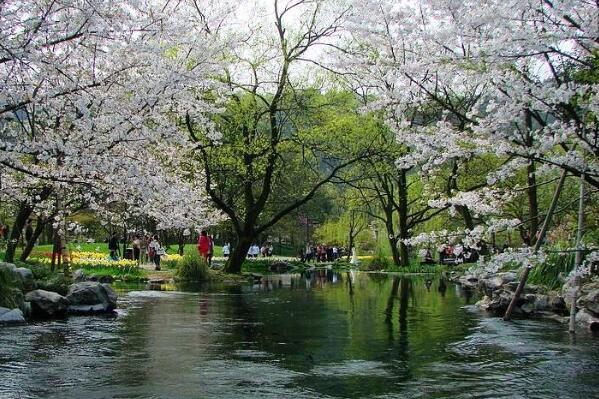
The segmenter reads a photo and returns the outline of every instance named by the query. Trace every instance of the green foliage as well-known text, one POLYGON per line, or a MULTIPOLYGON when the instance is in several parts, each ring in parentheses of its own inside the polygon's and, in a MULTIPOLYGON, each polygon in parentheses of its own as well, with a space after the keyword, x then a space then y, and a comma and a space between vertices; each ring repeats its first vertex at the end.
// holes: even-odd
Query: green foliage
POLYGON ((242 267, 242 272, 251 272, 264 273, 269 271, 272 264, 272 260, 262 259, 256 260, 244 260, 242 267))
POLYGON ((16 261, 15 262, 16 267, 23 267, 27 268, 31 270, 35 280, 46 280, 51 278, 53 273, 51 271, 49 265, 38 262, 34 259, 31 259, 26 262, 16 261))
POLYGON ((145 272, 143 269, 135 267, 130 268, 114 267, 91 267, 89 268, 81 268, 86 275, 90 277, 100 278, 102 277, 109 276, 116 280, 127 282, 139 282, 146 281, 147 277, 145 272))
POLYGON ((550 289, 558 289, 563 283, 563 278, 567 276, 574 267, 575 254, 574 252, 566 254, 552 253, 544 264, 538 265, 531 269, 528 279, 529 282, 533 284, 543 285, 550 289))
POLYGON ((285 263, 291 265, 293 269, 304 269, 310 266, 299 261, 282 261, 279 259, 271 259, 265 258, 263 259, 259 259, 247 260, 243 262, 242 268, 242 272, 249 273, 267 273, 271 271, 271 267, 275 264, 280 263, 285 263))
POLYGON ((201 282, 209 280, 209 269, 208 265, 205 261, 199 254, 197 251, 192 251, 187 253, 179 260, 176 275, 177 280, 188 282, 201 282))
POLYGON ((427 265, 422 265, 417 262, 411 262, 405 267, 398 267, 392 271, 397 271, 403 273, 440 273, 448 270, 448 266, 439 264, 427 265))
POLYGON ((19 297, 22 295, 18 287, 19 286, 19 282, 11 271, 6 269, 0 269, 0 307, 5 307, 10 309, 15 308, 19 306, 19 297))
POLYGON ((37 281, 38 288, 48 291, 56 292, 61 295, 66 296, 68 292, 69 287, 73 282, 72 278, 66 276, 62 273, 56 273, 51 275, 48 279, 42 280, 37 281))
POLYGON ((368 260, 366 264, 366 269, 370 271, 379 271, 391 269, 393 265, 393 261, 389 257, 385 256, 378 252, 375 256, 368 260))
POLYGON ((352 268, 352 265, 348 262, 344 260, 336 260, 332 265, 333 269, 337 271, 344 271, 348 270, 352 268))

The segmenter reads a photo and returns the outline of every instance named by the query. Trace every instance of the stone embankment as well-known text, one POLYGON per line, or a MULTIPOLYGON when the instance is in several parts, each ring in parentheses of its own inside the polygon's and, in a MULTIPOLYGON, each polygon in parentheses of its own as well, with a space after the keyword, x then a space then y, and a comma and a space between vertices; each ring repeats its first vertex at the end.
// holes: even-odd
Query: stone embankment
POLYGON ((12 308, 0 307, 0 325, 24 324, 28 318, 60 318, 69 315, 108 313, 113 312, 117 305, 117 295, 109 284, 98 281, 87 281, 83 273, 77 271, 75 281, 68 286, 68 293, 64 296, 57 292, 37 288, 41 283, 35 280, 32 271, 26 268, 18 268, 12 264, 0 262, 0 272, 5 274, 11 282, 10 287, 4 287, 7 297, 11 297, 12 308))
MULTIPOLYGON (((513 272, 501 272, 503 273, 477 275, 469 274, 455 276, 452 280, 466 289, 477 290, 484 295, 482 299, 476 303, 476 306, 488 312, 498 316, 503 316, 509 304, 513 297, 519 282, 517 274, 513 272)), ((570 287, 566 285, 559 291, 550 291, 541 286, 527 284, 516 305, 514 313, 526 316, 539 315, 550 316, 561 321, 567 321, 571 302, 570 287)), ((599 281, 590 281, 581 285, 578 294, 576 319, 578 323, 595 331, 599 329, 599 281)))

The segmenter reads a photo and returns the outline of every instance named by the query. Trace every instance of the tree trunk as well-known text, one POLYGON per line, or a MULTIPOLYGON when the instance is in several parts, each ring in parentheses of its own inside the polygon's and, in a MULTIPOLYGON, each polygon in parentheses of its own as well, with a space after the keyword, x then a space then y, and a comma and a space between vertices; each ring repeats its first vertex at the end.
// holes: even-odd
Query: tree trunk
POLYGON ((47 224, 48 220, 52 219, 47 219, 42 221, 39 217, 31 239, 26 245, 20 257, 20 261, 26 261, 33 249, 35 244, 43 232, 47 224))
POLYGON ((51 270, 53 273, 56 269, 56 267, 60 268, 62 255, 62 249, 61 251, 62 246, 60 237, 58 233, 58 228, 53 228, 53 249, 51 263, 51 270))
POLYGON ((122 252, 121 257, 122 258, 124 259, 128 243, 127 230, 127 228, 125 224, 123 224, 123 248, 122 252))
POLYGON ((387 238, 391 249, 394 265, 401 265, 401 257, 400 252, 398 248, 398 241, 395 235, 396 234, 394 229, 393 222, 393 211, 392 207, 385 207, 384 211, 385 215, 385 226, 387 234, 387 238))
MULTIPOLYGON (((527 167, 527 191, 529 210, 529 233, 530 241, 529 245, 534 245, 536 242, 536 237, 539 222, 538 211, 538 201, 536 181, 536 168, 533 160, 529 160, 527 167)), ((525 141, 528 148, 532 148, 534 143, 532 134, 533 128, 533 122, 531 113, 529 108, 525 108, 526 137, 525 141)))
POLYGON ((392 316, 395 299, 396 299, 399 287, 400 278, 396 276, 396 277, 393 278, 392 283, 392 287, 390 295, 387 302, 385 321, 386 323, 390 323, 392 319, 392 316))
POLYGON ((529 229, 530 245, 535 245, 535 236, 537 232, 538 228, 538 200, 536 182, 536 173, 534 161, 530 160, 527 169, 527 182, 528 186, 527 191, 529 207, 529 229))
MULTIPOLYGON (((583 245, 582 241, 584 233, 584 208, 585 188, 584 171, 580 177, 580 192, 578 216, 578 223, 576 243, 577 250, 575 260, 575 269, 579 269, 581 267, 583 260, 583 245)), ((575 333, 575 326, 576 306, 579 283, 579 277, 575 277, 572 289, 572 299, 570 312, 569 331, 571 333, 575 333)))
POLYGON ((16 249, 21 239, 22 231, 27 221, 33 212, 33 208, 25 202, 22 202, 19 207, 15 221, 12 227, 10 236, 8 242, 6 251, 4 261, 10 263, 14 262, 15 254, 16 249))
POLYGON ((465 227, 470 230, 473 230, 475 226, 474 221, 474 220, 470 211, 466 206, 462 206, 458 205, 456 207, 457 211, 461 214, 464 221, 465 227))
POLYGON ((238 243, 233 249, 227 262, 225 266, 225 271, 229 273, 240 274, 243 263, 247 257, 247 254, 250 247, 252 245, 253 235, 246 233, 238 237, 238 243))
POLYGON ((392 253, 393 261, 395 265, 400 265, 401 263, 401 254, 399 248, 398 250, 398 245, 397 240, 394 236, 393 238, 389 238, 389 242, 391 249, 392 253))
MULTIPOLYGON (((537 253, 543 243, 547 231, 554 212, 556 208, 564 183, 567 174, 567 170, 562 170, 562 172, 554 193, 551 203, 538 237, 532 252, 537 253)), ((531 268, 527 266, 525 267, 520 280, 513 297, 509 305, 503 318, 503 320, 508 321, 511 319, 511 315, 522 292, 523 291, 531 268)))
POLYGON ((348 251, 346 259, 348 263, 350 260, 350 258, 352 254, 352 249, 354 245, 354 236, 350 230, 349 238, 348 251))
POLYGON ((399 215, 399 249, 400 263, 402 267, 407 267, 409 263, 407 246, 403 240, 410 238, 410 235, 408 227, 408 190, 406 172, 405 170, 399 170, 399 176, 398 183, 399 207, 398 211, 399 215))
POLYGON ((402 277, 401 280, 401 291, 400 295, 399 318, 399 331, 403 332, 407 331, 407 313, 409 305, 409 298, 410 282, 408 278, 402 277))

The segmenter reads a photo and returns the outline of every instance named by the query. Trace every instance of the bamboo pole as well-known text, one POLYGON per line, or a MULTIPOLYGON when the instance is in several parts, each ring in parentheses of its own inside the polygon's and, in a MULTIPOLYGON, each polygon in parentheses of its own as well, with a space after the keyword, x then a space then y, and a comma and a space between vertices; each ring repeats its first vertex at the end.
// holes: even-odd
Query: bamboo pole
MULTIPOLYGON (((575 271, 582 265, 583 251, 582 239, 584 232, 584 204, 585 190, 584 171, 580 177, 580 192, 578 216, 578 222, 576 246, 577 250, 575 260, 575 271)), ((578 276, 575 276, 572 289, 572 301, 570 311, 569 332, 573 334, 575 333, 576 305, 578 290, 579 280, 578 276)))
MULTIPOLYGON (((551 220, 556 208, 564 183, 567 173, 568 172, 564 169, 561 174, 548 211, 536 241, 533 249, 533 253, 537 253, 541 246, 544 240, 551 220)), ((503 318, 503 320, 508 321, 510 320, 514 309, 519 298, 523 290, 531 268, 528 264, 524 270, 516 290, 503 318)))

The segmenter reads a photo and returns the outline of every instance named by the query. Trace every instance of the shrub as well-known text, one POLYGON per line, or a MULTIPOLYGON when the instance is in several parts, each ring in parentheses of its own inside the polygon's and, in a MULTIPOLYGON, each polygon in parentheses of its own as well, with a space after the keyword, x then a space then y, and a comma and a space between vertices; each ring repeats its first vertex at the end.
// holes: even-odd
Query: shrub
POLYGON ((334 270, 338 270, 342 271, 344 270, 348 270, 352 268, 352 264, 351 264, 348 262, 347 261, 338 259, 332 265, 334 270))
POLYGON ((19 298, 22 294, 18 288, 18 282, 13 274, 10 270, 6 269, 0 269, 0 306, 12 309, 19 306, 19 298))
POLYGON ((142 269, 137 267, 126 268, 116 267, 85 267, 80 269, 90 278, 94 277, 98 279, 102 277, 109 276, 116 280, 127 282, 139 282, 147 280, 146 272, 142 269))
POLYGON ((551 253, 548 257, 545 263, 536 266, 531 269, 528 279, 532 284, 540 284, 552 289, 557 289, 563 284, 563 280, 570 272, 573 268, 575 259, 575 252, 565 254, 551 253))
POLYGON ((22 267, 29 268, 32 272, 35 280, 47 280, 51 278, 53 274, 51 270, 49 265, 47 265, 33 261, 29 262, 24 262, 16 261, 15 263, 18 267, 22 267))
POLYGON ((73 283, 72 278, 66 276, 62 273, 55 273, 45 280, 37 280, 38 288, 43 290, 55 292, 61 295, 66 296, 68 292, 69 286, 73 283))
POLYGON ((379 253, 370 259, 366 265, 367 270, 374 271, 386 270, 392 267, 393 265, 392 261, 387 257, 379 253))
POLYGON ((192 251, 185 254, 178 262, 176 276, 178 280, 190 282, 202 282, 209 279, 209 268, 207 264, 197 251, 192 251))

